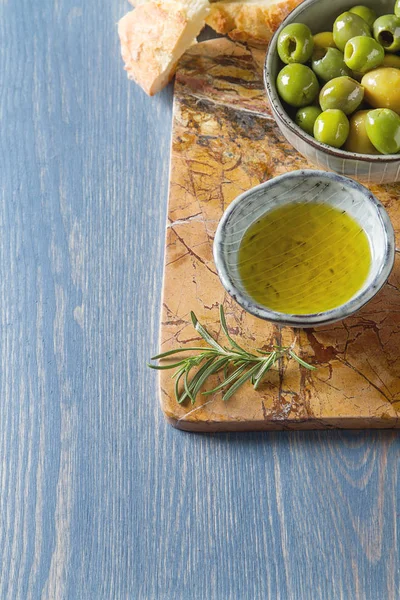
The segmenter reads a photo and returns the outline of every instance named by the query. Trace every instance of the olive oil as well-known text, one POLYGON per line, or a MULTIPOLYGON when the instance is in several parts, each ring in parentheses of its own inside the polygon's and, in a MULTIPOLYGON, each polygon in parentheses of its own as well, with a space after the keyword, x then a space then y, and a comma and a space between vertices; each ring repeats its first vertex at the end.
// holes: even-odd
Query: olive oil
POLYGON ((289 314, 311 314, 326 311, 342 305, 358 292, 366 280, 371 266, 371 253, 369 241, 362 227, 346 212, 325 204, 305 202, 290 204, 271 210, 250 226, 243 236, 239 250, 238 261, 239 273, 245 290, 258 303, 273 310, 289 314))

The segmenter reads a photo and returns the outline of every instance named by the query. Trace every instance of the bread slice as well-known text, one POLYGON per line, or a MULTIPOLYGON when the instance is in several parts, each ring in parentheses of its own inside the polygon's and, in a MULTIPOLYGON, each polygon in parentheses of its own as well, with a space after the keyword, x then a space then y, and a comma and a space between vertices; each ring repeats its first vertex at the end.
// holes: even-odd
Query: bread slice
MULTIPOLYGON (((270 40, 272 36, 283 20, 303 0, 210 0, 210 11, 206 21, 208 25, 218 33, 227 35, 235 41, 243 42, 255 46, 265 46, 270 40)), ((138 6, 144 4, 150 0, 129 0, 133 6, 138 6)))
POLYGON ((211 3, 210 13, 206 20, 207 24, 213 28, 217 33, 228 35, 232 40, 247 43, 251 45, 260 46, 266 45, 270 40, 273 34, 280 25, 283 20, 294 8, 300 4, 302 0, 242 0, 230 1, 222 0, 211 3))
POLYGON ((138 6, 122 18, 118 25, 118 31, 121 43, 121 52, 129 78, 134 80, 151 96, 161 90, 170 80, 174 74, 177 62, 190 45, 194 43, 203 26, 209 10, 209 0, 184 0, 184 2, 169 2, 152 0, 138 6))

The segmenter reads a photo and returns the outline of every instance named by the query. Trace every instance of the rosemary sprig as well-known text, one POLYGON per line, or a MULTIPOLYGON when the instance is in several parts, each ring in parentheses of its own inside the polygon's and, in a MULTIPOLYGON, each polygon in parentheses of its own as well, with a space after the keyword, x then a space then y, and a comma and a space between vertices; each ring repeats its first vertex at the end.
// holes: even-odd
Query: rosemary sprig
POLYGON ((225 389, 223 399, 228 401, 243 384, 250 380, 256 390, 259 386, 269 371, 279 360, 285 356, 289 359, 294 359, 303 367, 310 370, 315 370, 315 367, 302 360, 293 350, 293 346, 287 347, 276 346, 269 352, 257 350, 257 354, 246 351, 230 336, 226 322, 224 311, 220 304, 220 319, 222 329, 229 343, 229 346, 222 346, 213 337, 199 322, 192 311, 191 318, 194 328, 207 343, 210 348, 200 347, 182 348, 168 351, 153 357, 151 361, 162 361, 180 353, 197 352, 199 353, 175 362, 161 365, 148 364, 150 368, 158 370, 171 369, 177 369, 172 376, 175 380, 175 395, 179 404, 189 399, 193 405, 202 386, 210 376, 223 371, 224 375, 222 382, 211 390, 202 393, 206 396, 225 389))

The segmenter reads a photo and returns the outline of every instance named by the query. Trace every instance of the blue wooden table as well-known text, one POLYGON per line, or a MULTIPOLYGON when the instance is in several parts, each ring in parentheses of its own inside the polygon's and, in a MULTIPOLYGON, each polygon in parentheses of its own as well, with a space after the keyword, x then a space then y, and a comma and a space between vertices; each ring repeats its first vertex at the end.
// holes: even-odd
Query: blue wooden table
POLYGON ((121 1, 84 0, 0 0, 0 162, 1 184, 0 225, 0 600, 319 600, 396 600, 400 599, 399 534, 399 441, 394 432, 279 433, 267 435, 196 435, 177 432, 165 423, 158 404, 157 378, 145 365, 157 346, 167 197, 172 87, 152 100, 124 77, 115 24, 129 7, 121 1))

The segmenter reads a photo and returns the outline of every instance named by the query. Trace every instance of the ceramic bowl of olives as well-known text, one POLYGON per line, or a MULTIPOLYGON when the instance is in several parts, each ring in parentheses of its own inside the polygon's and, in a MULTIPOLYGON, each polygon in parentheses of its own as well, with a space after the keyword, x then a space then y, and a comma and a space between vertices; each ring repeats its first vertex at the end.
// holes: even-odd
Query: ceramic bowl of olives
POLYGON ((267 94, 275 120, 286 139, 311 162, 320 167, 369 183, 387 183, 400 181, 400 0, 365 0, 358 6, 350 0, 304 0, 286 19, 271 40, 265 62, 264 77, 267 94))

